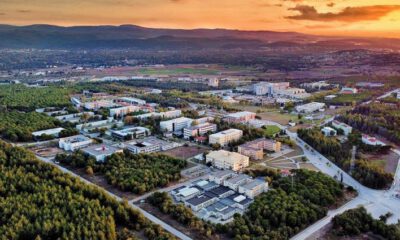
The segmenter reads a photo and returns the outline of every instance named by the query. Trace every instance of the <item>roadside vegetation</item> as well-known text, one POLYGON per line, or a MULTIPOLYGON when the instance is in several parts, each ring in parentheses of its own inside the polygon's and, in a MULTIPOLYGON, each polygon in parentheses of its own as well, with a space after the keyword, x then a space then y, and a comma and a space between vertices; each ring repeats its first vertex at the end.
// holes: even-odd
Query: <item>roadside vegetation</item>
MULTIPOLYGON (((331 160, 340 167, 346 171, 349 171, 350 166, 351 154, 351 150, 352 144, 341 144, 336 138, 324 136, 322 132, 317 128, 311 129, 298 129, 298 137, 302 139, 317 151, 319 152, 331 160)), ((353 177, 359 181, 364 185, 371 188, 380 189, 385 188, 392 183, 393 179, 393 175, 385 172, 381 169, 373 165, 362 159, 358 159, 356 163, 352 173, 353 177)))
POLYGON ((400 225, 390 225, 386 224, 386 220, 391 214, 389 213, 381 216, 378 220, 374 219, 371 215, 367 213, 366 209, 364 207, 360 207, 360 208, 348 210, 341 214, 334 217, 332 221, 333 223, 333 232, 336 236, 355 237, 359 236, 361 234, 366 234, 371 233, 379 236, 384 239, 393 240, 400 240, 400 225))

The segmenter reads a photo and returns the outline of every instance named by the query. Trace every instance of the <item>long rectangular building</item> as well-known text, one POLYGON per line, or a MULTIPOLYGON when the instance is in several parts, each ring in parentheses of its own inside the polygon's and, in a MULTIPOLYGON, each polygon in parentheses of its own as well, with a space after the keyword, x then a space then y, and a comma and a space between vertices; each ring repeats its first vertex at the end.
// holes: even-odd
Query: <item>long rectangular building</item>
POLYGON ((171 132, 180 131, 184 129, 185 128, 190 127, 193 121, 193 119, 182 117, 180 118, 178 118, 166 121, 161 121, 160 124, 160 129, 163 131, 171 132))
POLYGON ((214 132, 217 130, 217 126, 216 124, 208 123, 205 123, 201 124, 189 127, 188 128, 184 128, 184 137, 185 139, 189 139, 191 137, 201 136, 209 132, 214 132))
POLYGON ((229 129, 224 131, 223 131, 209 136, 209 143, 212 144, 221 144, 219 145, 224 146, 227 144, 232 142, 237 141, 243 136, 243 132, 242 130, 234 129, 229 129))
POLYGON ((226 115, 224 118, 224 121, 232 123, 246 123, 250 121, 251 120, 255 119, 256 115, 255 113, 246 111, 241 111, 243 112, 238 112, 226 115))

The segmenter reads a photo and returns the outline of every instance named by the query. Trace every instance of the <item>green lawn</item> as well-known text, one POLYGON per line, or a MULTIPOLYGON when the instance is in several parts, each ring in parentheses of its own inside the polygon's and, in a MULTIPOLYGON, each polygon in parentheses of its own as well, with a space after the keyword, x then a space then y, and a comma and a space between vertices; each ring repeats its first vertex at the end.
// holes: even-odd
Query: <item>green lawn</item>
POLYGON ((267 136, 271 137, 280 132, 280 128, 274 125, 268 125, 270 126, 266 126, 265 133, 267 136))
POLYGON ((371 92, 362 92, 364 93, 352 94, 340 94, 335 98, 328 102, 333 104, 338 103, 342 103, 350 104, 353 102, 360 102, 366 100, 371 96, 371 92))

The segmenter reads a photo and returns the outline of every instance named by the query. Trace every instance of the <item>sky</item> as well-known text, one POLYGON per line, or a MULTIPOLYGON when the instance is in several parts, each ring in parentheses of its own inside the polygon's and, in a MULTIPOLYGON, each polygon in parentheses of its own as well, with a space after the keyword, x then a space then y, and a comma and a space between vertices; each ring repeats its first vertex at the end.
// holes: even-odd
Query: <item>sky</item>
POLYGON ((220 28, 250 30, 293 31, 313 34, 330 35, 387 37, 400 38, 400 0, 0 0, 0 23, 18 25, 47 24, 67 26, 78 25, 110 25, 133 24, 147 27, 192 29, 197 28, 220 28))

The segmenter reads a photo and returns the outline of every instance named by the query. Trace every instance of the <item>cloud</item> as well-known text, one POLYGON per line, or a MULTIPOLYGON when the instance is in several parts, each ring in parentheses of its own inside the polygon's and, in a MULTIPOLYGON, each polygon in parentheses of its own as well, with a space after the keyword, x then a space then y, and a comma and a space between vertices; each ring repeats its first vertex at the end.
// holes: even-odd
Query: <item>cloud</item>
POLYGON ((326 4, 328 7, 334 7, 335 5, 335 3, 334 2, 330 2, 326 4))
POLYGON ((0 11, 0 16, 2 16, 7 15, 5 13, 1 12, 0 11))
POLYGON ((284 17, 288 19, 299 20, 322 21, 332 21, 355 22, 373 20, 378 20, 382 17, 394 11, 400 10, 400 5, 377 5, 371 6, 349 7, 345 7, 342 11, 335 13, 330 12, 324 13, 319 13, 315 7, 307 5, 298 5, 294 8, 290 8, 287 10, 296 11, 300 13, 297 15, 284 17))
POLYGON ((30 10, 20 9, 18 10, 17 11, 17 12, 22 13, 29 13, 32 11, 30 10))

